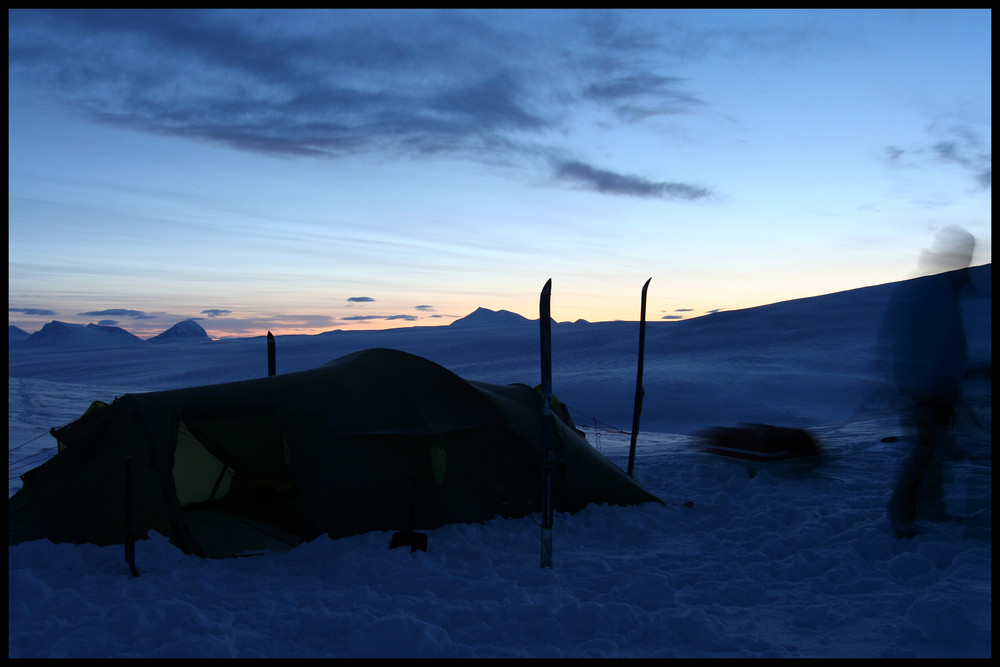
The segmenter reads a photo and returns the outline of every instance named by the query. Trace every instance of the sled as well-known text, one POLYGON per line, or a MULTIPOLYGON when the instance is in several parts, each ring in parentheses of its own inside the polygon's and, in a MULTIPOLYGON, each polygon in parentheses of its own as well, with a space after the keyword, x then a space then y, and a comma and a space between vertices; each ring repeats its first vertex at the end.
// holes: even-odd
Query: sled
POLYGON ((756 467, 779 467, 785 469, 812 469, 822 461, 822 451, 813 437, 806 430, 763 424, 742 424, 736 427, 713 427, 696 433, 696 445, 700 451, 756 467))

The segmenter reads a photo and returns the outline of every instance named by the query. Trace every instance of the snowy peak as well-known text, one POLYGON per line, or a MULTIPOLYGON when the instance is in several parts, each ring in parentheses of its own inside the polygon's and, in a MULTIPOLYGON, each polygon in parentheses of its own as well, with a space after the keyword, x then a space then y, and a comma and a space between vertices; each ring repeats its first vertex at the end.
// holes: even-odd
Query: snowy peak
POLYGON ((82 347, 105 347, 140 344, 144 341, 120 327, 96 325, 92 323, 87 325, 73 324, 57 321, 52 321, 43 326, 41 330, 30 335, 23 341, 26 345, 46 347, 51 346, 82 347))
POLYGON ((156 344, 167 343, 200 343, 212 341, 205 330, 192 318, 178 323, 161 333, 145 341, 120 327, 91 324, 84 325, 55 321, 45 324, 42 329, 30 335, 17 327, 11 326, 9 332, 9 343, 14 344, 22 344, 32 347, 102 347, 129 346, 148 342, 156 344))
POLYGON ((483 307, 479 307, 472 313, 462 318, 451 323, 449 326, 454 327, 501 327, 516 326, 531 323, 531 321, 521 315, 505 310, 494 311, 483 307))
POLYGON ((193 319, 188 319, 174 325, 165 331, 148 339, 148 342, 156 344, 163 343, 192 343, 211 342, 211 339, 203 328, 193 319))
POLYGON ((30 335, 30 334, 16 326, 10 324, 9 329, 9 343, 19 343, 25 341, 30 335))

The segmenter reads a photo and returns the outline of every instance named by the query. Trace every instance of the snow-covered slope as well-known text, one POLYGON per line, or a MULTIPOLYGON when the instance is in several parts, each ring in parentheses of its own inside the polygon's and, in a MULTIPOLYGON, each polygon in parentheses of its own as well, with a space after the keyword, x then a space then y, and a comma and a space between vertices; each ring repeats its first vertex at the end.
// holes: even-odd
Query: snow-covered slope
MULTIPOLYGON (((842 419, 889 405, 876 335, 893 283, 676 322, 647 322, 642 427, 666 432, 689 433, 706 426, 747 421, 802 427, 842 419)), ((277 372, 304 370, 359 350, 374 347, 396 348, 429 358, 465 378, 501 384, 517 382, 535 385, 539 380, 537 324, 515 314, 480 309, 469 316, 467 324, 493 322, 495 326, 416 327, 378 331, 339 331, 313 336, 277 336, 277 372)), ((9 355, 9 376, 113 385, 127 377, 129 383, 155 390, 260 377, 268 372, 265 337, 217 341, 208 346, 121 346, 85 356, 57 343, 34 349, 12 345, 9 355)), ((630 426, 634 399, 638 338, 638 322, 576 322, 553 326, 553 389, 582 422, 595 419, 624 428, 630 426)), ((965 303, 973 359, 990 358, 990 266, 974 267, 975 289, 965 303)))
MULTIPOLYGON (((322 537, 289 551, 238 559, 206 560, 187 557, 158 534, 135 545, 139 578, 130 578, 121 548, 34 542, 9 547, 8 657, 179 657, 684 658, 991 658, 991 384, 987 373, 970 382, 956 421, 957 454, 945 467, 945 502, 965 523, 926 524, 913 540, 897 540, 884 516, 895 473, 912 442, 878 392, 884 387, 874 335, 890 285, 674 323, 651 323, 647 341, 646 398, 635 468, 636 479, 666 502, 629 508, 595 507, 555 518, 554 569, 539 569, 539 528, 533 518, 448 526, 429 532, 428 552, 389 549, 391 534, 375 532, 335 541, 322 537), (698 453, 684 434, 689 426, 730 425, 742 419, 808 426, 828 456, 809 475, 755 469, 698 453)), ((209 383, 267 374, 264 337, 199 345, 11 348, 9 367, 9 494, 20 488, 17 476, 52 455, 54 444, 47 430, 79 416, 91 401, 144 389, 209 383)), ((360 348, 392 346, 428 356, 464 376, 496 382, 537 381, 537 324, 533 326, 446 327, 278 338, 278 372, 307 368, 360 348)), ((620 429, 631 421, 638 323, 557 324, 553 332, 556 392, 576 407, 620 429)), ((979 290, 965 305, 973 359, 990 361, 989 267, 977 271, 979 290)), ((624 468, 629 435, 580 418, 591 443, 624 468)))
POLYGON ((147 342, 159 344, 166 343, 208 343, 212 340, 204 329, 195 319, 188 319, 174 325, 165 331, 148 339, 147 342))
POLYGON ((60 348, 113 347, 135 345, 143 342, 140 338, 119 327, 93 324, 82 325, 57 321, 52 321, 43 326, 41 330, 30 335, 23 341, 23 345, 34 348, 46 347, 60 348))

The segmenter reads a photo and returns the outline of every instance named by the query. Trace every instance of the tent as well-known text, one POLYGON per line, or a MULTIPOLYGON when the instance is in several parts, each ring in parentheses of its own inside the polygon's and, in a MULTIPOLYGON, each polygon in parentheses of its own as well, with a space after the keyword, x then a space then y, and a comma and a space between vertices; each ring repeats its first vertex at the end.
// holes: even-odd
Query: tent
MULTIPOLYGON (((497 517, 519 517, 539 510, 541 490, 541 397, 526 384, 501 386, 465 380, 429 360, 396 350, 372 349, 348 355, 314 369, 238 382, 148 393, 126 394, 108 405, 96 404, 76 421, 52 431, 60 450, 51 460, 23 475, 23 487, 8 502, 10 544, 36 539, 104 545, 126 543, 125 478, 130 478, 131 530, 137 538, 158 531, 188 553, 217 556, 263 549, 287 548, 325 533, 333 538, 373 531, 428 529, 451 523, 481 522, 497 517)), ((591 446, 562 411, 557 419, 554 438, 558 464, 554 501, 556 511, 576 512, 589 503, 628 505, 658 500, 591 446)))

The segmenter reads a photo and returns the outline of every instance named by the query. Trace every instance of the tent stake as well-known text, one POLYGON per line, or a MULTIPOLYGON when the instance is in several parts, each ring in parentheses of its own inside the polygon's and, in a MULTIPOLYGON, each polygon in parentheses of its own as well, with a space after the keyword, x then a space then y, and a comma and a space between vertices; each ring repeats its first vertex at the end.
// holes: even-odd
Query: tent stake
POLYGON ((552 487, 555 464, 553 415, 551 406, 552 398, 551 320, 550 310, 551 290, 551 278, 545 284, 540 296, 540 347, 541 369, 542 424, 543 466, 542 491, 542 526, 541 567, 552 568, 552 531, 554 514, 552 503, 552 487))
POLYGON ((406 546, 410 547, 411 553, 417 550, 427 552, 428 534, 415 532, 415 517, 419 483, 417 479, 413 481, 410 511, 407 526, 404 530, 394 533, 391 539, 390 549, 406 546))
POLYGON ((635 453, 642 403, 644 397, 643 378, 645 334, 645 320, 647 291, 651 278, 646 281, 642 289, 639 338, 638 361, 633 418, 630 447, 627 468, 628 476, 633 477, 635 453))
POLYGON ((135 542, 133 529, 132 492, 133 487, 131 457, 124 458, 125 468, 125 504, 124 508, 125 512, 125 559, 134 578, 139 576, 135 562, 135 542))

